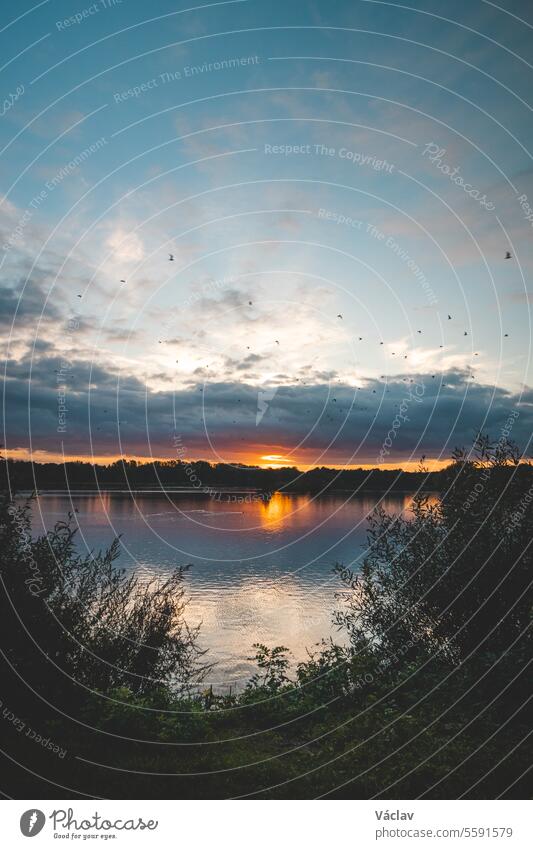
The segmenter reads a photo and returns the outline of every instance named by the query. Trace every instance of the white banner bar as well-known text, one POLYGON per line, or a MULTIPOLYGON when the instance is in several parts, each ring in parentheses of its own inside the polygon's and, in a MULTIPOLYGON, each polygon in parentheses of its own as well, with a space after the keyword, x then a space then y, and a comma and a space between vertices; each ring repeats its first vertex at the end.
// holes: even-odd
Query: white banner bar
POLYGON ((2 845, 6 847, 27 846, 30 839, 35 837, 35 847, 59 846, 68 841, 81 845, 152 846, 164 849, 186 846, 192 849, 219 849, 226 846, 232 849, 279 849, 298 846, 307 849, 365 849, 369 847, 443 847, 460 846, 519 849, 530 849, 533 845, 531 821, 532 805, 530 801, 221 801, 86 800, 78 801, 9 801, 2 802, 0 809, 2 845))

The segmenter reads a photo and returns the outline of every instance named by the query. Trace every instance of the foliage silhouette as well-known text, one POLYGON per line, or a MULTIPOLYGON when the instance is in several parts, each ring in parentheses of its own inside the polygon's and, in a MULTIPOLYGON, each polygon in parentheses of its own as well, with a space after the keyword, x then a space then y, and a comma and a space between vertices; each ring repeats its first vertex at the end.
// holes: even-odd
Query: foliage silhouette
POLYGON ((339 608, 335 616, 344 639, 315 645, 306 661, 292 668, 286 648, 254 645, 258 671, 241 693, 202 690, 207 664, 200 648, 201 633, 186 626, 185 570, 177 569, 166 582, 144 586, 117 568, 118 541, 108 551, 79 556, 70 518, 45 538, 31 539, 29 505, 16 506, 6 498, 0 506, 0 569, 3 587, 0 612, 7 633, 2 718, 10 727, 9 748, 4 757, 10 776, 10 795, 21 798, 57 798, 59 785, 73 794, 125 798, 221 798, 250 795, 261 798, 312 798, 323 794, 348 798, 496 798, 520 798, 531 795, 529 736, 531 732, 531 562, 533 479, 532 465, 520 462, 516 446, 479 437, 470 452, 457 451, 449 468, 439 475, 439 493, 414 497, 411 515, 393 517, 379 510, 372 516, 363 568, 358 575, 338 564, 341 583, 339 608), (37 730, 41 738, 64 747, 63 760, 21 729, 37 730))

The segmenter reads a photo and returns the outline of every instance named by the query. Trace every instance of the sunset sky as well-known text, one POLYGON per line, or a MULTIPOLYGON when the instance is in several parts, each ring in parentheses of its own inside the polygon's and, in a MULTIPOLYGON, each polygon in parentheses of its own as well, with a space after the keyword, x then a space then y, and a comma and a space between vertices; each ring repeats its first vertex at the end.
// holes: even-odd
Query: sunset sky
POLYGON ((276 465, 406 465, 425 455, 435 466, 482 428, 498 440, 505 425, 528 456, 532 427, 530 279, 533 262, 533 174, 531 153, 533 8, 529 2, 455 2, 406 5, 372 0, 321 2, 238 0, 178 8, 167 0, 21 3, 1 10, 2 76, 0 246, 2 316, 5 356, 4 443, 11 456, 45 458, 195 458, 276 465))

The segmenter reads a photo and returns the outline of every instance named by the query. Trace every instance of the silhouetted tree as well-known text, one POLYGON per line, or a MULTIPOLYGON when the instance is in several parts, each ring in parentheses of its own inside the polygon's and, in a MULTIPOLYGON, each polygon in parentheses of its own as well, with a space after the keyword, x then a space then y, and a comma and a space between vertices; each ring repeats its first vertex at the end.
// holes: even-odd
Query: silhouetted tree
POLYGON ((413 499, 412 516, 395 516, 378 509, 370 519, 368 550, 359 576, 337 566, 347 590, 347 609, 337 615, 337 622, 346 627, 354 643, 367 642, 393 654, 400 648, 407 657, 415 657, 420 651, 439 652, 458 661, 480 646, 493 652, 505 651, 523 634, 531 623, 533 563, 533 467, 528 463, 521 463, 517 447, 505 438, 493 446, 487 437, 479 436, 469 454, 462 450, 454 452, 453 462, 440 479, 441 490, 437 498, 420 493, 413 499))

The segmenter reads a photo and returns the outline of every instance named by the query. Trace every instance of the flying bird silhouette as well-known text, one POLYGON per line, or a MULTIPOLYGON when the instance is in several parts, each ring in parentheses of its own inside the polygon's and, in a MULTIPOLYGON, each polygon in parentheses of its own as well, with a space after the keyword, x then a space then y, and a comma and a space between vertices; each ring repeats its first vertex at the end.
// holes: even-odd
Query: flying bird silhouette
POLYGON ((507 260, 512 258, 512 256, 510 252, 508 251, 506 251, 505 258, 507 260))
POLYGON ((174 255, 170 253, 169 254, 169 261, 174 261, 174 255))

